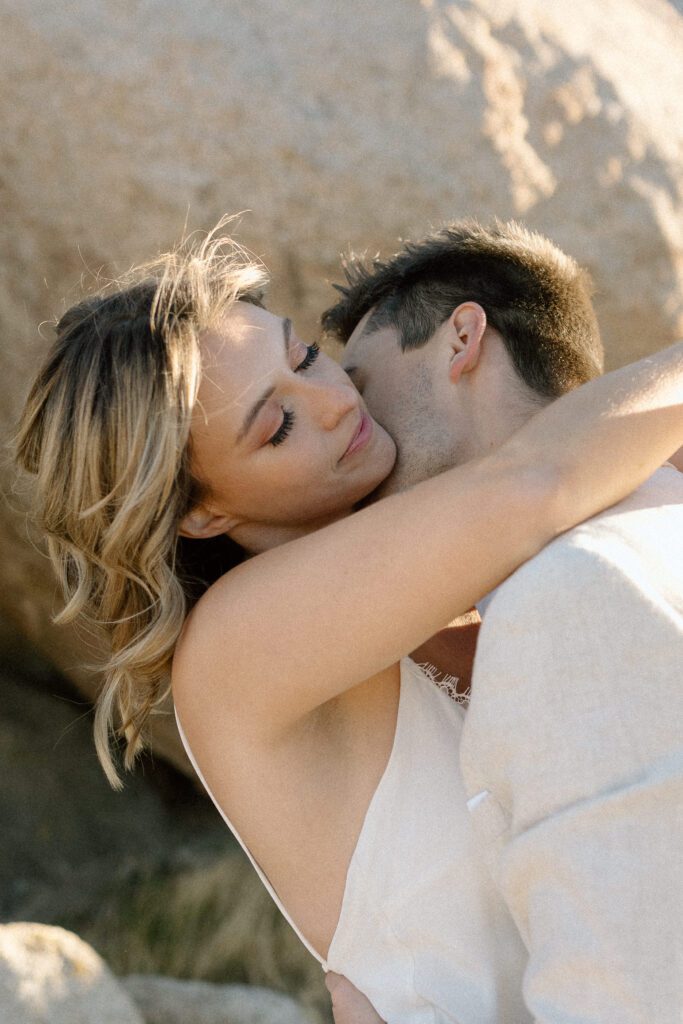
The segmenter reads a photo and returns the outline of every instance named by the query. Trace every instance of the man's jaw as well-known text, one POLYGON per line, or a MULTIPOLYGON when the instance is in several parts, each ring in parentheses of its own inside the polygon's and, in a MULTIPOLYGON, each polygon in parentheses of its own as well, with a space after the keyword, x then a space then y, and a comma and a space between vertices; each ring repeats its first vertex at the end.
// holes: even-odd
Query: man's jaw
POLYGON ((413 450, 403 451, 397 445, 397 458, 391 473, 374 491, 362 501, 363 507, 375 501, 406 490, 425 480, 432 478, 467 461, 455 447, 451 452, 444 451, 435 453, 428 459, 424 459, 424 451, 413 450))

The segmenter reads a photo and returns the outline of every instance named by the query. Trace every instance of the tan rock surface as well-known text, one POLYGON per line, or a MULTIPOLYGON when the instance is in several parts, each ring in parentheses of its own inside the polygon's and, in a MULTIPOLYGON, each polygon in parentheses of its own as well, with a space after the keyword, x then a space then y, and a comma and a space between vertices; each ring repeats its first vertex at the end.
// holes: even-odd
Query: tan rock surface
POLYGON ((145 1024, 133 1001, 94 950, 75 935, 61 928, 31 923, 0 924, 0 1020, 13 1024, 134 1024, 145 1024))
MULTIPOLYGON (((315 330, 316 315, 333 297, 325 280, 338 278, 337 252, 343 247, 389 251, 400 237, 423 232, 430 225, 462 214, 516 216, 550 235, 593 270, 610 366, 659 347, 683 332, 683 128, 679 106, 683 88, 683 17, 667 0, 576 0, 571 6, 555 0, 396 0, 390 6, 320 0, 180 4, 161 0, 113 7, 83 0, 64 6, 28 0, 19 7, 6 4, 0 52, 5 72, 1 150, 5 203, 0 225, 0 311, 3 333, 0 421, 5 429, 18 411, 31 372, 45 346, 35 326, 77 297, 79 278, 114 259, 120 268, 179 238, 185 224, 207 228, 224 212, 251 209, 239 237, 266 260, 274 275, 273 309, 290 311, 304 335, 315 330)), ((19 495, 1 512, 0 550, 5 576, 0 608, 89 693, 94 681, 81 666, 90 655, 73 631, 54 629, 48 621, 56 600, 46 564, 26 541, 19 495)), ((161 719, 156 749, 179 756, 170 719, 161 719)))

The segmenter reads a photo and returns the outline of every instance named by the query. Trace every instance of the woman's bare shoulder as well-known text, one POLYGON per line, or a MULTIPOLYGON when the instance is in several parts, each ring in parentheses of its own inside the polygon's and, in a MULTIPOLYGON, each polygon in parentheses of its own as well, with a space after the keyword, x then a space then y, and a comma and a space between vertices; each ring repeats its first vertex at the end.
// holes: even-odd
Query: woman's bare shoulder
POLYGON ((191 609, 184 622, 175 647, 171 673, 174 698, 177 704, 187 697, 193 701, 210 687, 214 678, 220 677, 222 694, 227 696, 231 687, 231 679, 236 683, 235 675, 228 670, 231 663, 231 647, 236 641, 231 629, 229 616, 226 612, 233 600, 237 602, 237 594, 230 578, 236 570, 232 570, 209 587, 196 604, 191 609))

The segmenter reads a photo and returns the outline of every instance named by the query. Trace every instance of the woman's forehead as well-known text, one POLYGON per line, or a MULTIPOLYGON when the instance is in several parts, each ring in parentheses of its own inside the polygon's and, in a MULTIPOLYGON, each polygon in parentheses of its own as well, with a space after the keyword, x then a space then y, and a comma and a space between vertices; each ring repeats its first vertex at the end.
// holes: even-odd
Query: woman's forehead
POLYGON ((255 360, 266 358, 272 349, 279 355, 283 349, 283 320, 266 310, 245 302, 238 301, 217 320, 216 324, 204 331, 200 336, 203 366, 222 365, 232 359, 236 361, 241 357, 251 357, 255 360))
POLYGON ((268 387, 271 377, 284 366, 287 351, 282 319, 246 303, 237 303, 211 328, 204 332, 200 338, 202 353, 202 378, 199 393, 199 403, 202 409, 202 419, 237 415, 254 394, 268 387))

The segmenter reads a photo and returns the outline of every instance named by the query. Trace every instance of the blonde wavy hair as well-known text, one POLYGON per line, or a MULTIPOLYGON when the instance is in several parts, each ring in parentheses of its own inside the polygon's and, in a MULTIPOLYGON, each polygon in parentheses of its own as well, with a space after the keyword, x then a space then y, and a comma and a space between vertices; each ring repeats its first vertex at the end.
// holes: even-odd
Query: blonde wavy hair
POLYGON ((104 681, 96 703, 94 734, 97 753, 110 784, 117 789, 123 786, 110 749, 112 739, 124 745, 124 768, 130 770, 145 743, 145 726, 151 713, 168 694, 170 661, 189 605, 176 565, 178 522, 201 497, 201 485, 191 473, 190 427, 201 376, 200 335, 239 299, 259 303, 267 279, 264 266, 221 232, 230 218, 223 218, 208 236, 192 236, 173 251, 134 269, 105 289, 71 307, 56 324, 56 340, 34 382, 24 408, 16 440, 17 462, 36 477, 35 516, 47 539, 48 549, 67 602, 54 621, 84 620, 107 637, 111 651, 103 667, 104 681))

